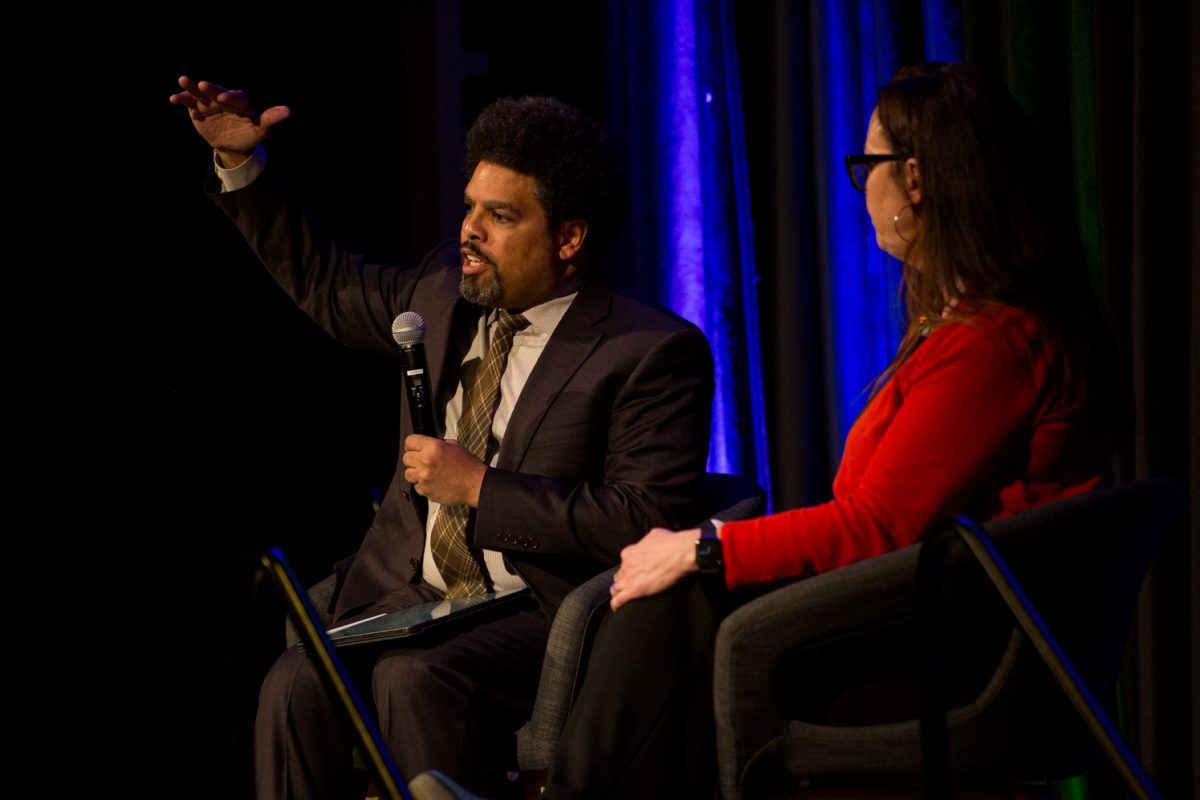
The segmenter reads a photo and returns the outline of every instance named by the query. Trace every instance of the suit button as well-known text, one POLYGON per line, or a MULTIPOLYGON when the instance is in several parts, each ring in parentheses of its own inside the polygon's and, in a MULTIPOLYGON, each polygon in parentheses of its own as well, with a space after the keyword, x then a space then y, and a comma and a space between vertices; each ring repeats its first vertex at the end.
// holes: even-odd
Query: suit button
POLYGON ((414 572, 418 570, 420 563, 418 559, 414 557, 409 559, 409 565, 414 572))

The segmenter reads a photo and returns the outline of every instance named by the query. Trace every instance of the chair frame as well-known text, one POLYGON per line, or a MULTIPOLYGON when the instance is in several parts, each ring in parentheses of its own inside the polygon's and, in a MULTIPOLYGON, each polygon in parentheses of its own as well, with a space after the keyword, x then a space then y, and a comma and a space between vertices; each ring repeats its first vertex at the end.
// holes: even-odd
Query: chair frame
POLYGON ((414 800, 395 763, 371 714, 363 702, 325 630, 324 620, 316 610, 281 550, 270 546, 260 554, 260 568, 270 576, 283 598, 289 619, 296 627, 300 640, 318 665, 318 672, 342 717, 356 739, 359 751, 378 784, 379 796, 392 800, 414 800))
POLYGON ((962 514, 927 538, 917 557, 916 615, 919 628, 923 633, 923 664, 920 673, 920 734, 926 778, 926 797, 932 800, 950 800, 948 739, 945 707, 941 697, 943 663, 941 659, 940 602, 941 580, 947 552, 956 535, 964 541, 1068 698, 1129 790, 1140 800, 1158 800, 1161 796, 1049 629, 991 540, 979 525, 962 514))

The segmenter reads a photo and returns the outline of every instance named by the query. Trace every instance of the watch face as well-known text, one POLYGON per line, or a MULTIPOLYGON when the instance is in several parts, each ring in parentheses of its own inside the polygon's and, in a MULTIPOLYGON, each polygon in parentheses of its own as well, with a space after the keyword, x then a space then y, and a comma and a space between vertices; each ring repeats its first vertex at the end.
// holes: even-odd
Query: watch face
POLYGON ((720 540, 715 538, 702 538, 696 544, 696 563, 701 573, 706 574, 718 573, 723 571, 723 553, 720 540))

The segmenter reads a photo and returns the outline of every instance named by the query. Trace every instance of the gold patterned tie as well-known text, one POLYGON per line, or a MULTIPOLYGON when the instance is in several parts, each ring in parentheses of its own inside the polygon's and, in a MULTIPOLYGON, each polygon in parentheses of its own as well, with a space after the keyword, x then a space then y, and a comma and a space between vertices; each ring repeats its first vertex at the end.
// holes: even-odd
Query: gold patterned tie
MULTIPOLYGON (((501 310, 493 331, 489 350, 477 370, 472 385, 465 390, 462 416, 458 422, 458 443, 486 464, 489 460, 493 417, 498 404, 500 380, 505 370, 514 334, 530 324, 524 316, 501 310)), ((467 505, 442 505, 438 512, 431 535, 431 551, 436 565, 447 586, 447 597, 452 599, 481 594, 489 590, 479 554, 473 553, 467 545, 466 530, 470 509, 467 505)))

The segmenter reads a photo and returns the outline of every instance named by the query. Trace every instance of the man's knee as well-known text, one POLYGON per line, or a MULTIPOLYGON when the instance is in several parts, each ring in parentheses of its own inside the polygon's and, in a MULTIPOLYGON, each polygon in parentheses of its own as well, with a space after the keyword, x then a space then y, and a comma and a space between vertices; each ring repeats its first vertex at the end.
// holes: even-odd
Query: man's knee
POLYGON ((287 650, 277 658, 264 679, 259 696, 259 704, 260 710, 269 708, 283 710, 297 703, 306 703, 308 698, 325 696, 318 674, 306 652, 297 645, 287 650))
POLYGON ((413 713, 420 708, 443 704, 448 700, 466 703, 474 689, 471 681, 454 670, 439 662, 430 650, 397 650, 381 655, 372 672, 372 693, 378 709, 405 709, 413 713))

